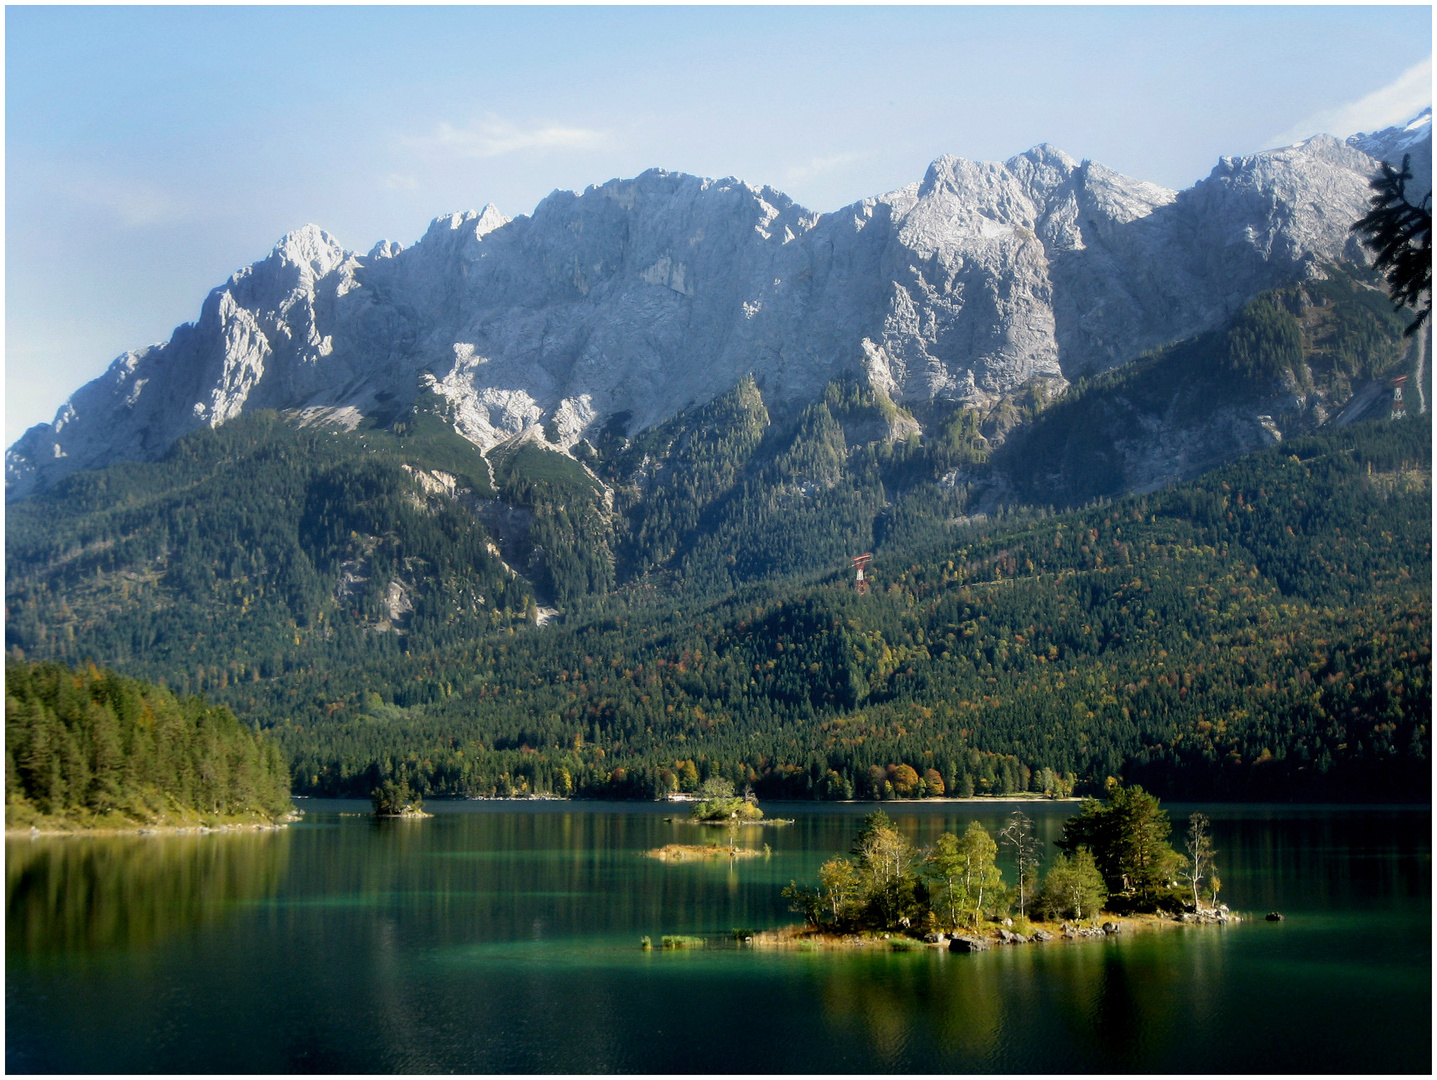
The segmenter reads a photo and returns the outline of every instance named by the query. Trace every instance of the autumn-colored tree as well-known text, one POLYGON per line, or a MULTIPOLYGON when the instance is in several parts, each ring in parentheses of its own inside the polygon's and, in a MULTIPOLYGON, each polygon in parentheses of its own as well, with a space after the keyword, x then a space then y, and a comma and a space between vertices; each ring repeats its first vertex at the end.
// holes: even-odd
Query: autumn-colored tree
POLYGON ((945 793, 945 786, 940 773, 935 769, 931 767, 924 770, 923 779, 928 797, 942 797, 945 793))
POLYGON ((897 796, 903 798, 912 798, 918 793, 919 776, 915 769, 905 763, 888 767, 888 778, 897 796))
POLYGON ((839 925, 852 920, 863 897, 863 877, 851 858, 839 856, 829 860, 820 867, 819 874, 820 888, 823 902, 833 923, 839 925))
POLYGON ((685 760, 677 764, 680 790, 687 792, 695 791, 699 784, 699 777, 695 763, 691 760, 685 760))

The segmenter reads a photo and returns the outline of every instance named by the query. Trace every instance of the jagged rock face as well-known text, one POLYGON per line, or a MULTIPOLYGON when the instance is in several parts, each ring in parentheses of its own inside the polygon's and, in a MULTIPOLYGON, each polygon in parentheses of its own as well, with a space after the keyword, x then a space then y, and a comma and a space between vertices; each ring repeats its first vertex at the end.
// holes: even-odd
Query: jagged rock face
POLYGON ((1432 112, 1430 106, 1406 125, 1390 127, 1373 133, 1354 134, 1346 143, 1377 161, 1385 161, 1400 170, 1404 156, 1409 156, 1413 177, 1408 186, 1409 199, 1414 203, 1419 203, 1432 192, 1432 135, 1431 126, 1432 112))
POLYGON ((776 409, 811 401, 831 378, 863 371, 901 404, 990 401, 1038 378, 1061 380, 1126 362, 1148 348, 1213 327, 1259 291, 1311 275, 1322 260, 1361 257, 1348 226, 1364 212, 1374 161, 1358 147, 1321 136, 1295 147, 1221 162, 1209 178, 1179 194, 1041 146, 1001 164, 940 158, 917 184, 823 215, 808 212, 774 189, 658 171, 546 198, 531 216, 510 220, 494 209, 439 217, 411 249, 385 241, 358 257, 313 225, 286 236, 271 254, 211 293, 196 324, 181 326, 169 342, 125 354, 66 403, 52 424, 30 429, 6 454, 8 499, 41 490, 75 469, 159 456, 180 433, 258 408, 379 412, 406 404, 426 385, 447 399, 455 428, 483 448, 546 424, 563 447, 618 413, 637 431, 723 393, 750 371, 776 409))

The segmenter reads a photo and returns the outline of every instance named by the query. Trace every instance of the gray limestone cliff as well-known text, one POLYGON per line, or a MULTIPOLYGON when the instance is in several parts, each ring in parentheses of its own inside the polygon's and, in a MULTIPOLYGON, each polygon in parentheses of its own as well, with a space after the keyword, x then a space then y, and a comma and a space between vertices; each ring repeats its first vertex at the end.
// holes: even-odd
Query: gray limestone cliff
POLYGON ((561 448, 617 415, 634 432, 722 394, 751 372, 773 407, 802 406, 836 376, 864 373, 901 405, 985 404, 1039 379, 1054 385, 1124 363, 1154 347, 1217 326, 1257 292, 1320 274, 1322 262, 1363 258, 1349 225, 1365 211, 1374 158, 1400 144, 1430 166, 1430 115, 1426 125, 1341 141, 1321 135, 1296 146, 1222 161, 1205 180, 1180 193, 1128 178, 1044 145, 999 164, 940 158, 919 183, 824 214, 811 213, 772 188, 652 170, 638 177, 548 196, 530 216, 509 220, 494 208, 439 217, 409 249, 386 241, 359 256, 313 225, 291 233, 263 260, 233 275, 169 341, 125 354, 6 452, 7 499, 43 490, 72 471, 159 456, 182 433, 256 409, 307 410, 312 417, 384 415, 429 389, 443 397, 457 431, 484 448, 543 427, 561 448))

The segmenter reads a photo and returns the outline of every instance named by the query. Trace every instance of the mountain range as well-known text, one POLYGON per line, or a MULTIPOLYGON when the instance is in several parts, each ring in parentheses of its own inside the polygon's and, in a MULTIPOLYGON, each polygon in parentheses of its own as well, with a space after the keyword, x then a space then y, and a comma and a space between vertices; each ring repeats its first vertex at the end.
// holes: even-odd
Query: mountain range
MULTIPOLYGON (((1430 186, 1430 111, 1405 126, 1341 141, 1321 135, 1291 147, 1221 160, 1207 178, 1181 192, 1130 178, 1043 144, 1000 164, 939 158, 921 181, 826 214, 810 212, 772 188, 658 171, 544 198, 532 215, 509 219, 495 208, 443 215, 409 248, 384 240, 360 256, 312 224, 284 236, 271 253, 209 293, 197 322, 178 327, 169 341, 125 353, 6 452, 7 501, 48 489, 75 471, 161 458, 181 435, 258 410, 278 410, 309 424, 393 423, 425 400, 482 452, 527 441, 581 459, 605 431, 631 437, 713 401, 751 376, 774 418, 795 417, 837 379, 858 379, 897 408, 890 438, 928 429, 963 409, 988 418, 983 435, 996 447, 1012 424, 991 421, 995 410, 1024 396, 1042 402, 1170 344, 1220 330, 1263 292, 1330 279, 1333 266, 1365 264, 1350 224, 1365 212, 1378 160, 1412 153, 1419 179, 1430 186)), ((1222 422, 1227 433, 1203 452, 1133 464, 1128 489, 1273 441, 1272 406, 1254 398, 1222 422)), ((1299 386, 1285 385, 1286 411, 1323 423, 1343 402, 1309 402, 1299 386)))
MULTIPOLYGON (((95 663, 227 706, 277 739, 298 793, 363 795, 390 779, 430 795, 574 794, 653 798, 716 776, 769 797, 844 799, 922 793, 1101 792, 1109 775, 1186 798, 1430 800, 1431 365, 1352 236, 1379 160, 1414 156, 1414 174, 1430 176, 1430 115, 1404 128, 1228 159, 1187 192, 1164 191, 1041 146, 1001 164, 939 160, 920 184, 818 216, 769 189, 658 172, 547 198, 527 219, 486 211, 440 217, 410 249, 383 242, 361 257, 307 227, 209 295, 199 320, 160 345, 125 355, 7 454, 6 648, 13 660, 95 663), (1405 374, 1406 418, 1399 418, 1393 383, 1405 374)), ((36 776, 58 759, 20 741, 6 751, 36 776)))

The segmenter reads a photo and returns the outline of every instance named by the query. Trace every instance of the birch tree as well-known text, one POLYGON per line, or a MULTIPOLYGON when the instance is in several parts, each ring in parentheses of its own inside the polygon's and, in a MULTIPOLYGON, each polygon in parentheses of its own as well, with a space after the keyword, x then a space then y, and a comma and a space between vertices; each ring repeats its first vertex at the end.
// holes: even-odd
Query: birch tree
POLYGON ((999 834, 1000 842, 1012 852, 1017 874, 1017 896, 1020 914, 1025 917, 1027 904, 1035 890, 1039 860, 1037 839, 1034 834, 1032 820, 1020 810, 1014 810, 1007 825, 999 834))
MULTIPOLYGON (((1206 815, 1195 813, 1190 816, 1186 839, 1186 848, 1188 855, 1188 865, 1180 873, 1180 878, 1190 885, 1193 897, 1194 909, 1201 911, 1200 899, 1202 882, 1213 874, 1215 852, 1209 830, 1210 823, 1206 815)), ((1216 894, 1214 889, 1214 904, 1216 894)))
POLYGON ((972 822, 958 843, 958 851, 961 862, 961 877, 970 924, 976 926, 982 918, 985 896, 990 902, 1002 883, 1001 870, 996 866, 997 844, 979 822, 972 822))

